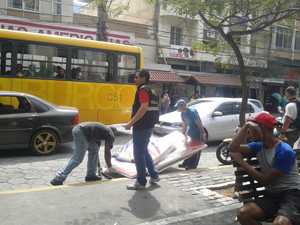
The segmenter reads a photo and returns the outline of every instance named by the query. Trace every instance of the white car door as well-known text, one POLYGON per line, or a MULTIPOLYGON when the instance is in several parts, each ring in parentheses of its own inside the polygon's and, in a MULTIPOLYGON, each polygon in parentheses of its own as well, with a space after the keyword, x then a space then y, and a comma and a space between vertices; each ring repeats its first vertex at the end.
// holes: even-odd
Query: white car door
POLYGON ((237 115, 233 113, 233 105, 232 101, 227 103, 223 103, 218 106, 212 113, 211 120, 211 132, 209 138, 209 140, 222 140, 226 138, 231 138, 233 135, 236 128, 238 124, 238 117, 237 115), (220 116, 213 116, 214 112, 220 112, 223 114, 220 116))
MULTIPOLYGON (((260 112, 259 110, 259 112, 255 112, 255 110, 248 102, 247 107, 247 108, 245 116, 246 122, 248 119, 252 119, 256 117, 260 112)), ((241 107, 241 103, 236 103, 236 114, 238 114, 238 117, 240 112, 241 107)))

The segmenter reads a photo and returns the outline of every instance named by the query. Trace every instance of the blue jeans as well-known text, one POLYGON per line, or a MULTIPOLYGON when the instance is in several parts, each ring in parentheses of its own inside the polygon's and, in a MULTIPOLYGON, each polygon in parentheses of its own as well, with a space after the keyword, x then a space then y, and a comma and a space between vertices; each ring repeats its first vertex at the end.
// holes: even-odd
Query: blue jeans
POLYGON ((73 139, 75 143, 75 149, 73 157, 70 160, 63 168, 59 171, 54 179, 58 181, 63 182, 67 179, 67 177, 73 169, 77 167, 83 160, 86 152, 86 150, 88 150, 88 154, 87 171, 86 177, 91 177, 96 176, 98 159, 98 154, 100 146, 95 142, 94 141, 88 142, 86 138, 81 130, 75 126, 72 131, 73 139))
POLYGON ((145 186, 147 182, 146 175, 146 167, 147 167, 150 177, 154 179, 158 178, 158 172, 155 168, 152 158, 148 151, 147 147, 149 142, 149 140, 153 132, 153 129, 147 129, 149 130, 137 131, 133 131, 133 142, 134 156, 137 173, 136 177, 140 185, 141 185, 145 186))
POLYGON ((168 105, 168 104, 160 106, 162 107, 162 114, 166 114, 167 113, 168 105))
MULTIPOLYGON (((201 151, 200 151, 196 154, 195 154, 188 158, 184 160, 183 164, 191 168, 197 168, 197 166, 198 166, 201 154, 201 151)), ((187 135, 193 139, 198 141, 203 142, 203 137, 199 129, 198 131, 194 132, 188 132, 187 135)))

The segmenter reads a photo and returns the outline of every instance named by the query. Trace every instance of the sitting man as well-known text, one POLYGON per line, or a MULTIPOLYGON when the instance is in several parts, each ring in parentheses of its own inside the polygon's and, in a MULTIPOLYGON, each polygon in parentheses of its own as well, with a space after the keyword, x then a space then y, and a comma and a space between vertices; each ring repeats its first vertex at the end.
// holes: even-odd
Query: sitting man
POLYGON ((273 135, 273 130, 276 124, 275 118, 271 115, 267 113, 261 113, 253 119, 245 124, 237 134, 233 138, 229 146, 230 154, 234 161, 238 163, 252 178, 265 187, 266 193, 263 197, 247 203, 238 210, 237 216, 240 223, 244 225, 252 225, 261 224, 258 220, 275 218, 273 224, 296 225, 300 224, 300 179, 296 157, 296 154, 288 144, 276 139, 273 135), (257 158, 261 168, 260 172, 256 170, 243 160, 242 154, 251 154, 257 158), (241 144, 243 138, 247 133, 248 128, 252 133, 254 142, 247 144, 241 144))

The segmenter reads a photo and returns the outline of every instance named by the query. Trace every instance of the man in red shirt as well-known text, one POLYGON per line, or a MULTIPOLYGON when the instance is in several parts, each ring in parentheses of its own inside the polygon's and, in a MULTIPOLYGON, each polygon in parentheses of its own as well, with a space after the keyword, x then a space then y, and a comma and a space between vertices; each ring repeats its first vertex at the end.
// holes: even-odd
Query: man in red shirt
POLYGON ((127 185, 127 189, 134 190, 144 189, 147 182, 146 175, 146 169, 147 167, 150 177, 149 183, 153 184, 160 180, 158 172, 155 168, 152 158, 148 151, 147 147, 151 136, 153 132, 154 125, 157 123, 159 116, 158 100, 158 96, 149 83, 150 76, 149 71, 143 69, 143 70, 137 72, 135 78, 135 83, 137 87, 134 103, 132 107, 132 113, 131 120, 125 127, 126 130, 130 130, 133 126, 133 136, 134 156, 137 173, 137 179, 135 183, 127 185))

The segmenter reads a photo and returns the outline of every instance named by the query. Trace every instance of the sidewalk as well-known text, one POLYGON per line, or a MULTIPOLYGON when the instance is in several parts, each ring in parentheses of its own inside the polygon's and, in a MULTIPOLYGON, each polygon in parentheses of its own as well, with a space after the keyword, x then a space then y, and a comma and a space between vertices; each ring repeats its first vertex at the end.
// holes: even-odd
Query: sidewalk
POLYGON ((126 189, 126 185, 134 181, 126 178, 70 185, 23 190, 9 191, 0 193, 0 215, 1 223, 6 225, 25 224, 37 224, 41 225, 56 224, 86 224, 84 225, 95 224, 123 225, 134 224, 149 225, 155 224, 159 225, 168 224, 172 225, 179 224, 199 224, 203 225, 208 224, 220 225, 239 224, 235 219, 237 209, 242 205, 235 200, 226 197, 208 189, 210 184, 210 187, 223 185, 230 185, 231 181, 226 182, 217 176, 214 180, 206 173, 214 173, 222 176, 222 170, 233 169, 229 167, 224 167, 221 169, 198 169, 185 172, 176 173, 165 175, 161 175, 162 180, 158 184, 148 185, 145 190, 133 191, 126 189), (191 183, 191 179, 195 181, 194 185, 191 183), (201 185, 201 182, 206 184, 206 186, 201 185))

